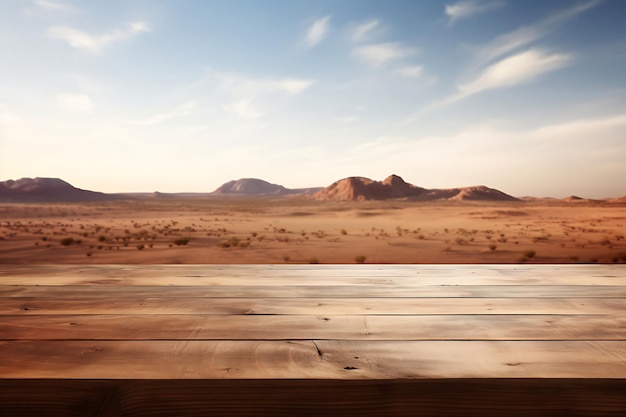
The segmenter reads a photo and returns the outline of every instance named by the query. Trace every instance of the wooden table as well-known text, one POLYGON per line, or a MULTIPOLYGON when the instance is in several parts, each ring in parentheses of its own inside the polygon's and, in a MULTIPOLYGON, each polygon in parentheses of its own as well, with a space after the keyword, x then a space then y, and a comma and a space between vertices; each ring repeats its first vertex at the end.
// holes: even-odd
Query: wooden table
POLYGON ((204 416, 209 415, 524 416, 626 416, 626 266, 618 265, 191 265, 9 266, 0 266, 0 416, 204 416))

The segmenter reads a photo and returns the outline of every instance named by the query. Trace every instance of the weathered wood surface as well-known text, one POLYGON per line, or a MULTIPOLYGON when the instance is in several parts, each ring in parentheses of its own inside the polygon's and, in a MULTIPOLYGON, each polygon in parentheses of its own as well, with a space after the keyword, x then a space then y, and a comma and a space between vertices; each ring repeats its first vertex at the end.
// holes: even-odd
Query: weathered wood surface
POLYGON ((21 266, 0 266, 0 416, 31 415, 123 416, 128 415, 349 415, 511 415, 623 416, 626 409, 626 268, 619 265, 467 265, 356 265, 215 266, 177 265, 21 266))

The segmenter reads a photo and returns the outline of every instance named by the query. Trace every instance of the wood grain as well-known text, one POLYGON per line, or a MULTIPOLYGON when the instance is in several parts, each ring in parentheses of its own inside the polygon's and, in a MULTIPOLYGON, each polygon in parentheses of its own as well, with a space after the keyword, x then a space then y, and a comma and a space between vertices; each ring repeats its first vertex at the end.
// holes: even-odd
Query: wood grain
POLYGON ((135 296, 150 297, 206 297, 245 298, 291 298, 295 297, 352 298, 413 298, 417 297, 432 298, 519 298, 570 298, 574 297, 615 298, 626 298, 626 285, 510 285, 432 285, 405 287, 363 286, 355 285, 313 286, 302 285, 248 286, 213 285, 199 286, 128 286, 117 283, 101 282, 89 285, 47 286, 34 284, 26 285, 12 285, 0 286, 0 297, 29 296, 41 297, 58 296, 66 298, 79 297, 100 297, 108 295, 116 297, 131 297, 135 296))
POLYGON ((357 315, 362 316, 388 314, 395 315, 435 314, 439 315, 460 314, 527 314, 620 314, 626 312, 626 298, 443 298, 315 298, 251 298, 169 297, 169 292, 161 292, 161 297, 150 298, 138 297, 114 297, 107 291, 100 297, 93 296, 82 298, 73 293, 71 299, 56 294, 52 297, 20 297, 0 298, 0 314, 9 315, 96 314, 218 314, 249 315, 357 315))
POLYGON ((240 340, 199 341, 183 339, 174 341, 0 341, 0 373, 4 378, 177 379, 383 379, 409 378, 626 378, 626 341, 388 341, 304 340, 284 341, 240 340))
POLYGON ((0 271, 0 416, 74 416, 337 415, 468 416, 623 416, 626 404, 626 269, 621 265, 236 265, 101 265, 1 266, 0 271))
POLYGON ((619 379, 463 379, 332 380, 38 380, 0 380, 0 417, 77 416, 109 417, 114 416, 159 417, 251 416, 359 416, 422 417, 426 416, 455 417, 525 417, 529 416, 606 417, 622 417, 626 408, 626 380, 619 379))
POLYGON ((401 315, 338 316, 334 315, 315 316, 301 315, 178 315, 170 314, 148 315, 54 315, 4 316, 0 326, 0 340, 219 340, 383 340, 626 340, 626 315, 401 315))

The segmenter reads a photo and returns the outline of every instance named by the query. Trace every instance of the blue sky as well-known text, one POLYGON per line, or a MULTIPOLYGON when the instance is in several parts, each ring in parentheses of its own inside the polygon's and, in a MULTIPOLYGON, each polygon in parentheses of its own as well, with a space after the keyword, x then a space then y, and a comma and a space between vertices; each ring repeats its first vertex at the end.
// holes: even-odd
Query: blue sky
POLYGON ((39 176, 63 178, 78 187, 108 192, 156 191, 211 191, 230 179, 257 177, 289 187, 325 186, 340 178, 358 175, 380 180, 393 172, 422 187, 439 188, 485 184, 514 195, 612 197, 626 195, 626 4, 620 0, 523 0, 404 1, 396 0, 263 1, 139 0, 78 1, 64 0, 3 0, 0 4, 0 180, 39 176))

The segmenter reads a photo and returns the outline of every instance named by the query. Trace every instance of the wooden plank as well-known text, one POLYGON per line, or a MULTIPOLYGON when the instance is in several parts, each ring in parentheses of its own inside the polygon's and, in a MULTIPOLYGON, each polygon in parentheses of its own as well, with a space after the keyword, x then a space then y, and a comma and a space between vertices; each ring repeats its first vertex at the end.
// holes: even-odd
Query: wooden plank
POLYGON ((626 311, 626 298, 425 298, 315 298, 220 298, 172 296, 170 289, 166 288, 156 292, 147 292, 161 297, 133 297, 128 294, 103 291, 102 297, 97 297, 95 293, 78 299, 82 293, 71 292, 71 298, 67 298, 68 294, 55 292, 45 297, 11 297, 0 299, 0 314, 21 315, 65 314, 229 314, 244 315, 267 314, 316 315, 333 315, 430 314, 621 314, 626 311))
POLYGON ((99 275, 97 270, 85 270, 81 273, 52 275, 6 275, 1 277, 1 285, 115 285, 138 286, 144 285, 159 286, 199 286, 203 285, 256 286, 296 286, 300 285, 315 286, 345 286, 349 285, 395 287, 407 287, 429 285, 528 285, 601 285, 626 286, 626 272, 619 275, 606 274, 601 276, 569 275, 564 271, 559 275, 547 276, 539 274, 511 275, 500 274, 487 276, 483 273, 469 274, 462 270, 455 272, 459 275, 433 275, 422 272, 409 276, 390 276, 382 272, 378 274, 361 275, 358 270, 347 276, 336 276, 314 271, 292 272, 286 273, 279 271, 266 271, 262 273, 249 272, 245 274, 204 274, 199 272, 195 275, 178 275, 167 270, 150 275, 118 272, 114 274, 99 275))
POLYGON ((301 264, 171 264, 164 265, 152 264, 135 265, 131 264, 96 264, 88 265, 54 264, 45 265, 39 264, 28 265, 18 264, 3 264, 0 275, 50 276, 65 275, 80 276, 91 271, 100 277, 139 276, 150 276, 168 274, 179 276, 192 275, 215 276, 248 276, 252 274, 258 276, 291 276, 307 274, 333 276, 415 276, 419 275, 432 276, 471 276, 477 274, 484 276, 517 275, 524 277, 529 275, 552 276, 603 276, 612 275, 618 277, 624 275, 622 265, 598 264, 536 264, 530 265, 508 264, 389 264, 317 264, 313 265, 301 264))
POLYGON ((58 286, 30 285, 8 285, 0 286, 0 297, 58 297, 69 298, 73 297, 90 298, 106 296, 123 297, 163 297, 165 293, 169 297, 209 297, 238 298, 284 298, 304 297, 327 298, 387 298, 391 297, 406 298, 424 297, 435 298, 468 297, 503 298, 569 298, 573 297, 584 298, 626 298, 626 286, 592 285, 587 286, 581 285, 558 286, 546 285, 490 285, 486 286, 476 285, 461 285, 439 286, 431 285, 407 287, 394 287, 347 285, 339 286, 284 286, 280 285, 268 286, 136 286, 93 284, 91 285, 58 286))
POLYGON ((0 325, 0 340, 256 340, 323 340, 327 339, 342 340, 621 340, 626 341, 626 315, 567 315, 474 315, 366 316, 310 316, 266 315, 248 316, 226 315, 54 315, 50 316, 3 316, 0 325))
POLYGON ((626 379, 460 379, 410 380, 404 379, 379 381, 355 380, 86 380, 0 380, 0 416, 48 417, 85 416, 102 417, 107 416, 162 417, 242 416, 254 417, 290 415, 307 416, 357 416, 421 417, 428 416, 465 417, 524 417, 528 416, 609 417, 622 417, 626 408, 626 379))
POLYGON ((0 341, 0 375, 6 378, 170 379, 354 379, 440 378, 626 378, 626 342, 622 341, 326 341, 123 341, 24 341, 0 341))

